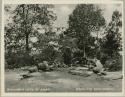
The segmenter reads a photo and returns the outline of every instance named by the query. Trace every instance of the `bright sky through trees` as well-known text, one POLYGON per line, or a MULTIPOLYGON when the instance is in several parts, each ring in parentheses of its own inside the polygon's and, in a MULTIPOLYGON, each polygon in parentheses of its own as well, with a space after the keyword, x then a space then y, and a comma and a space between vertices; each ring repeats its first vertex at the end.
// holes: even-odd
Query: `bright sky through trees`
MULTIPOLYGON (((67 23, 69 14, 71 14, 74 9, 76 5, 70 5, 72 4, 68 5, 55 5, 55 11, 57 15, 57 20, 55 22, 55 26, 59 26, 58 27, 62 26, 66 27, 69 25, 67 23)), ((122 6, 118 4, 104 4, 102 5, 98 5, 102 8, 101 9, 105 10, 103 12, 105 18, 107 22, 108 23, 111 19, 112 14, 114 10, 118 10, 118 11, 122 12, 122 6)))
MULTIPOLYGON (((68 23, 67 23, 69 15, 71 14, 74 9, 76 5, 72 4, 56 4, 54 10, 57 16, 57 19, 54 24, 55 27, 67 27, 68 25, 68 23)), ((111 18, 113 11, 118 10, 120 12, 122 12, 122 6, 119 4, 102 4, 104 5, 99 5, 103 11, 103 14, 108 24, 109 22, 111 19, 111 18)), ((5 21, 6 24, 8 21, 6 21, 8 18, 10 22, 11 21, 10 14, 4 13, 6 14, 5 21)), ((11 6, 13 10, 15 7, 13 4, 12 6, 11 6)))

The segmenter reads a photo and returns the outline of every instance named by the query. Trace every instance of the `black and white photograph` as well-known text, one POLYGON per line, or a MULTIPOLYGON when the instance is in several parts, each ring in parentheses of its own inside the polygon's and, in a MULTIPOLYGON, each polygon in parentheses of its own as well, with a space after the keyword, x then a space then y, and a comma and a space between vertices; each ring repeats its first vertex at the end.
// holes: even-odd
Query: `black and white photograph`
POLYGON ((123 90, 123 82, 124 78, 123 73, 123 37, 123 18, 122 3, 98 3, 94 3, 64 4, 35 4, 35 1, 34 4, 4 4, 4 21, 4 68, 4 89, 5 93, 102 93, 121 93, 123 90))

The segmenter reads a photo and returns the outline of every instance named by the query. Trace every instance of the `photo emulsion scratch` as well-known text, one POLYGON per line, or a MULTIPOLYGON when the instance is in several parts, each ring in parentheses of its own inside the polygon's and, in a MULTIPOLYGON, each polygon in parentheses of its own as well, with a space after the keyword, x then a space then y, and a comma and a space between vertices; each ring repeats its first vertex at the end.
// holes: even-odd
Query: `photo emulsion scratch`
POLYGON ((74 4, 64 4, 43 4, 45 3, 36 4, 34 1, 34 4, 3 4, 3 22, 4 49, 3 53, 4 60, 2 69, 4 69, 4 82, 3 88, 4 94, 8 94, 19 93, 21 94, 26 93, 46 93, 77 93, 77 95, 81 93, 85 95, 84 93, 123 93, 123 83, 124 77, 123 72, 123 18, 122 3, 99 3, 95 4, 95 3, 88 4, 84 3, 74 4))

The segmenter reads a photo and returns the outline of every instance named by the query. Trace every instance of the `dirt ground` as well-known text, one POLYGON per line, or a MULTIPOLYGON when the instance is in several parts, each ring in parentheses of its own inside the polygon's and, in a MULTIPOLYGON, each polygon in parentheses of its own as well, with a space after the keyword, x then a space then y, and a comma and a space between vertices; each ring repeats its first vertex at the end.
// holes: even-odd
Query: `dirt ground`
POLYGON ((75 75, 71 75, 73 74, 68 73, 68 71, 60 71, 44 72, 38 72, 31 74, 34 76, 32 77, 20 80, 20 74, 24 71, 14 70, 10 70, 5 72, 5 91, 8 92, 121 92, 122 88, 122 79, 112 80, 101 79, 100 76, 98 76, 95 74, 90 75, 92 76, 86 77, 75 75))

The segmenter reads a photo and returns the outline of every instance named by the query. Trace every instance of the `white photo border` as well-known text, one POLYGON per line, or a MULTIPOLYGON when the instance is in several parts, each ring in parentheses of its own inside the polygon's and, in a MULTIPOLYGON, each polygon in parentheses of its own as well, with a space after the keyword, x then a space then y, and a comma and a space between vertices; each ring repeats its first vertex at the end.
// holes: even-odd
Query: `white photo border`
POLYGON ((1 31, 2 29, 1 34, 1 50, 0 48, 1 52, 0 58, 1 70, 1 95, 4 96, 124 96, 125 94, 125 90, 124 92, 125 88, 124 85, 125 79, 124 81, 125 74, 124 76, 125 71, 124 62, 125 56, 124 58, 125 51, 124 53, 125 44, 124 35, 125 37, 124 32, 125 28, 124 27, 124 22, 123 23, 122 27, 123 47, 122 45, 123 49, 123 70, 122 74, 123 72, 122 88, 122 92, 117 93, 111 92, 107 92, 95 93, 91 92, 87 93, 83 92, 85 93, 72 93, 74 92, 70 93, 66 92, 62 93, 51 93, 53 92, 49 93, 5 93, 5 86, 3 85, 5 85, 4 81, 5 83, 4 74, 4 5, 7 4, 90 4, 88 3, 95 4, 118 4, 116 3, 122 4, 122 20, 123 22, 124 20, 125 22, 124 17, 123 4, 123 0, 3 0, 2 3, 2 26, 1 31))

